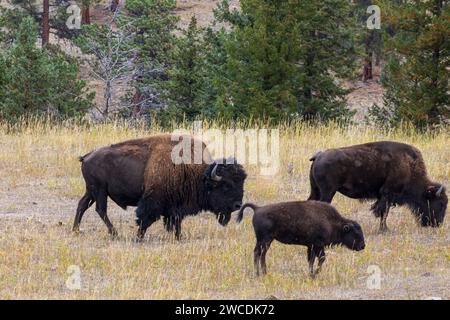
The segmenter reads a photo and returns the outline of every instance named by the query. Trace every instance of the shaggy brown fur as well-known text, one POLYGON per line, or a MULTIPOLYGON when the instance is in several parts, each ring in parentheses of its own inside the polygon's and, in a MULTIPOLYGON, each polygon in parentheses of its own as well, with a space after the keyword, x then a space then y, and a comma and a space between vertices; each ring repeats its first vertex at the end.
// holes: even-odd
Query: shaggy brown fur
MULTIPOLYGON (((101 148, 82 157, 82 171, 86 184, 86 192, 79 203, 73 229, 78 230, 81 219, 87 208, 95 202, 97 211, 107 226, 109 231, 113 235, 117 233, 106 214, 106 204, 108 196, 125 210, 127 206, 138 206, 136 211, 139 228, 138 236, 142 239, 147 228, 162 215, 168 232, 174 228, 178 239, 181 233, 181 221, 184 216, 195 214, 203 210, 213 211, 218 217, 219 222, 224 225, 230 220, 231 212, 239 208, 243 197, 243 184, 246 176, 242 166, 235 164, 228 164, 206 163, 194 164, 196 145, 200 146, 205 155, 206 161, 210 163, 210 156, 205 144, 197 140, 191 139, 191 164, 174 164, 171 157, 172 151, 179 141, 172 141, 171 135, 159 135, 146 138, 131 140, 101 148), (222 181, 215 181, 211 175, 213 170, 217 165, 216 174, 222 177, 222 181)), ((182 138, 192 138, 186 136, 182 138)))
POLYGON ((312 163, 310 173, 311 192, 308 200, 316 200, 331 202, 337 191, 349 197, 357 199, 377 199, 372 208, 375 216, 380 217, 380 231, 387 230, 386 221, 390 206, 407 204, 417 216, 423 226, 438 226, 443 222, 448 201, 444 188, 441 184, 431 181, 428 176, 423 158, 419 150, 412 146, 398 142, 382 141, 328 150, 318 153, 310 159, 312 163))
POLYGON ((308 248, 307 257, 311 276, 315 275, 320 269, 325 259, 325 247, 342 244, 350 249, 359 251, 365 248, 363 233, 360 226, 357 222, 343 218, 336 209, 327 203, 315 201, 293 201, 267 205, 262 208, 248 202, 242 206, 237 217, 237 222, 242 221, 244 209, 249 206, 254 210, 253 225, 256 237, 256 245, 254 251, 254 264, 256 275, 259 275, 259 263, 261 263, 262 273, 266 275, 266 254, 273 240, 286 244, 304 245, 308 248), (316 256, 318 260, 318 269, 314 272, 314 263, 316 256))

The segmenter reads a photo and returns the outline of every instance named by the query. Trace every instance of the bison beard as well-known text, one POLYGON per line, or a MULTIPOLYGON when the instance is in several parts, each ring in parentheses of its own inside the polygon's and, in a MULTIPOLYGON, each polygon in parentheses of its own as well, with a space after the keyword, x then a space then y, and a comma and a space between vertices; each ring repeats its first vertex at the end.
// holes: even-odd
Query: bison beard
MULTIPOLYGON (((92 204, 96 202, 96 210, 107 226, 110 234, 116 236, 117 232, 107 216, 107 197, 111 199, 124 209, 128 206, 136 206, 137 223, 139 227, 138 238, 142 239, 147 228, 154 222, 163 217, 166 230, 170 231, 174 230, 177 238, 181 236, 181 221, 187 215, 194 215, 203 210, 212 212, 216 214, 220 223, 225 226, 230 219, 231 213, 240 207, 243 195, 243 186, 246 175, 241 165, 235 163, 225 164, 225 160, 208 164, 173 164, 171 157, 171 151, 178 141, 172 141, 170 135, 160 135, 147 138, 127 141, 99 149, 80 158, 82 165, 82 171, 86 184, 86 193, 79 202, 73 228, 74 231, 78 231, 83 214, 92 204)), ((192 138, 191 153, 195 155, 194 144, 192 138)), ((205 145, 201 143, 203 152, 208 153, 205 145)))
POLYGON ((380 232, 387 230, 386 220, 391 206, 398 205, 407 205, 417 217, 422 226, 439 226, 444 220, 448 200, 443 186, 430 180, 427 175, 426 168, 420 151, 412 146, 402 143, 383 141, 327 150, 318 153, 310 159, 312 163, 310 173, 311 192, 308 200, 318 200, 330 203, 337 191, 351 198, 360 199, 377 199, 371 208, 375 216, 380 218, 380 232))

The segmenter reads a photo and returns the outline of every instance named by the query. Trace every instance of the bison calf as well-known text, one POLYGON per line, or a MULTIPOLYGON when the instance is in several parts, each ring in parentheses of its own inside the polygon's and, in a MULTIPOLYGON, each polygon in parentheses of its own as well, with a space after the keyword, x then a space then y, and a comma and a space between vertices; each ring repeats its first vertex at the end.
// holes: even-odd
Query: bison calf
POLYGON ((365 245, 362 229, 357 222, 342 217, 335 208, 325 202, 311 201, 295 201, 279 203, 260 207, 248 202, 242 206, 237 217, 238 224, 242 219, 244 210, 247 206, 254 210, 253 225, 256 237, 256 245, 254 251, 254 264, 256 273, 259 277, 259 264, 261 264, 262 273, 266 275, 266 254, 271 244, 274 239, 285 244, 303 245, 307 247, 307 257, 309 264, 309 271, 312 277, 319 271, 325 259, 325 247, 342 244, 350 249, 358 251, 364 249, 365 245), (314 273, 314 263, 316 256, 318 260, 318 268, 314 273))

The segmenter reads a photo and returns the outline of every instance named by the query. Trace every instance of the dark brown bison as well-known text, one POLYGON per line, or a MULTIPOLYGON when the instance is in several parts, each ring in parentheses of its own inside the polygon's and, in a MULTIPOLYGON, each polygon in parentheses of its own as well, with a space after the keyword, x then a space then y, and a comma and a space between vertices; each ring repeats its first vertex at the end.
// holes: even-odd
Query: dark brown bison
POLYGON ((310 275, 314 277, 321 267, 325 259, 325 247, 342 244, 350 249, 358 251, 364 249, 365 245, 362 229, 357 222, 343 218, 336 209, 327 203, 316 201, 295 201, 279 203, 260 207, 248 202, 242 206, 237 217, 237 222, 242 221, 244 209, 249 206, 254 210, 253 225, 256 237, 256 245, 254 251, 254 265, 257 277, 259 273, 259 263, 261 263, 262 274, 266 274, 266 254, 271 244, 274 239, 285 244, 303 245, 307 247, 307 257, 309 264, 310 275), (318 268, 314 273, 314 263, 316 256, 318 260, 318 268))
POLYGON ((207 161, 203 161, 199 164, 177 163, 172 161, 172 151, 179 142, 171 140, 171 135, 159 135, 146 138, 127 141, 98 149, 80 158, 82 164, 81 169, 86 185, 86 192, 79 202, 73 227, 73 231, 78 231, 83 214, 92 204, 96 202, 96 210, 108 228, 109 233, 113 235, 118 234, 107 216, 107 201, 108 197, 125 210, 128 206, 137 206, 138 239, 142 239, 148 227, 160 217, 164 218, 165 226, 168 231, 175 229, 175 234, 178 240, 181 234, 181 220, 188 215, 194 215, 203 210, 215 213, 220 224, 225 225, 229 222, 232 212, 240 208, 243 196, 243 187, 246 174, 241 165, 229 160, 207 164, 209 154, 204 144, 200 141, 191 139, 191 159, 193 163, 199 151, 195 146, 201 145, 201 150, 207 161))
POLYGON ((328 150, 318 153, 310 159, 312 163, 310 171, 311 192, 308 200, 318 200, 330 203, 337 191, 351 198, 360 199, 377 199, 371 208, 376 217, 380 217, 380 232, 387 230, 386 220, 390 207, 396 205, 408 205, 421 223, 422 226, 438 226, 443 222, 448 202, 444 186, 429 179, 427 173, 423 158, 419 150, 412 146, 402 143, 386 141, 382 141, 328 150))

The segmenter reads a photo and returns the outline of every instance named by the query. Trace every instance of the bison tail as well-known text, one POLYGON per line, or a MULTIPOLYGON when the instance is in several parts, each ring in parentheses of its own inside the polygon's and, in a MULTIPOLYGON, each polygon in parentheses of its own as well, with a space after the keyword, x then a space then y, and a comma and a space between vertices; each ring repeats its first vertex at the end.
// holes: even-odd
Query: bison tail
POLYGON ((321 151, 318 152, 309 159, 309 161, 315 161, 318 156, 323 152, 321 151))
POLYGON ((78 158, 80 162, 83 162, 85 158, 91 154, 91 152, 90 152, 86 154, 82 156, 81 156, 78 158))
POLYGON ((242 205, 236 218, 236 222, 239 223, 242 221, 243 217, 243 215, 245 208, 249 207, 253 209, 254 210, 258 208, 259 207, 254 204, 250 203, 245 203, 247 204, 242 205))

